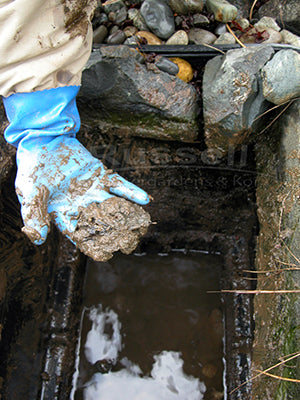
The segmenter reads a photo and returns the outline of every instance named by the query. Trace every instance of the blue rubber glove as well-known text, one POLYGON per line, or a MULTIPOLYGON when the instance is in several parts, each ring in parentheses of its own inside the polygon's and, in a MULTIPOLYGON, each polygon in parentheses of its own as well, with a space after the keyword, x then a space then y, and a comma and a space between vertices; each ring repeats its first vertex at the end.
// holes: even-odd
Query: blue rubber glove
POLYGON ((17 164, 18 168, 15 184, 18 197, 21 204, 21 212, 24 224, 23 230, 34 244, 40 245, 45 242, 50 226, 50 220, 54 221, 60 230, 68 236, 68 232, 74 232, 80 207, 85 207, 94 202, 99 203, 115 195, 124 197, 141 205, 146 205, 150 201, 147 193, 118 175, 106 169, 102 162, 92 156, 84 146, 75 138, 80 126, 80 120, 76 104, 76 96, 79 90, 78 86, 71 86, 30 93, 18 93, 3 99, 8 119, 10 123, 4 134, 7 141, 17 147, 17 164))

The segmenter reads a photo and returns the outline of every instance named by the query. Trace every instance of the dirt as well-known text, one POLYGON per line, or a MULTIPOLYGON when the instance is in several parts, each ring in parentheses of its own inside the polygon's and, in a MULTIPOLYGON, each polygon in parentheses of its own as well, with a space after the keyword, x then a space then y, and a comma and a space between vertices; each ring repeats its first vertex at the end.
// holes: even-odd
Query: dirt
POLYGON ((113 253, 120 250, 125 254, 130 254, 137 246, 141 237, 145 235, 151 223, 150 215, 141 207, 122 198, 113 197, 100 203, 92 203, 86 208, 80 208, 78 222, 76 230, 72 233, 68 232, 67 233, 73 241, 77 243, 77 247, 85 254, 97 261, 106 261, 113 257, 113 253))

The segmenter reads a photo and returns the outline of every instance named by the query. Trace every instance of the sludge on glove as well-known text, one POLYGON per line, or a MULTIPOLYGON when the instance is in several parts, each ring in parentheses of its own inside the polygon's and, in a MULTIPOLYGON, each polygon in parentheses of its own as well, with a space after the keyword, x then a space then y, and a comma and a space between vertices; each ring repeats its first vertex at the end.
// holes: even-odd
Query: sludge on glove
POLYGON ((85 207, 94 202, 100 203, 116 194, 143 206, 149 202, 149 197, 146 192, 118 175, 106 169, 102 162, 92 156, 88 150, 75 138, 80 126, 80 119, 76 104, 76 96, 79 90, 79 86, 70 86, 29 93, 18 93, 2 99, 10 123, 4 134, 6 140, 17 148, 17 174, 15 184, 16 190, 21 206, 21 212, 24 224, 23 230, 35 244, 40 245, 46 240, 51 220, 55 222, 59 229, 68 236, 67 232, 75 232, 80 207, 85 207))

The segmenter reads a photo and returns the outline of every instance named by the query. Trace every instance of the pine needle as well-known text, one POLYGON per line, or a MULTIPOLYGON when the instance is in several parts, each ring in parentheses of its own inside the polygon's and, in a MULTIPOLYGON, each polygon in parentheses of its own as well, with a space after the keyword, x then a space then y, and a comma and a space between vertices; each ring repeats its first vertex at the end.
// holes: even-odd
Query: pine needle
POLYGON ((258 372, 261 374, 277 379, 287 381, 289 382, 300 383, 300 380, 296 379, 289 378, 283 377, 277 375, 271 374, 267 372, 258 370, 255 371, 258 372))
POLYGON ((207 293, 225 293, 244 294, 281 294, 296 293, 300 293, 300 290, 221 290, 219 291, 207 291, 207 293))
POLYGON ((225 52, 220 49, 217 48, 211 45, 203 43, 202 45, 210 48, 220 52, 220 53, 225 54, 225 52))
POLYGON ((226 26, 229 32, 230 32, 237 42, 238 43, 243 47, 246 48, 246 47, 238 38, 234 33, 228 24, 227 22, 226 25, 226 26))
POLYGON ((252 4, 249 15, 249 20, 252 20, 253 11, 256 4, 258 0, 254 0, 254 2, 252 4))
POLYGON ((229 393, 231 394, 233 393, 243 386, 252 381, 256 379, 264 374, 277 367, 300 356, 300 353, 296 353, 291 354, 291 356, 286 356, 284 357, 289 357, 280 362, 275 365, 274 365, 259 373, 255 376, 247 380, 238 386, 229 393))

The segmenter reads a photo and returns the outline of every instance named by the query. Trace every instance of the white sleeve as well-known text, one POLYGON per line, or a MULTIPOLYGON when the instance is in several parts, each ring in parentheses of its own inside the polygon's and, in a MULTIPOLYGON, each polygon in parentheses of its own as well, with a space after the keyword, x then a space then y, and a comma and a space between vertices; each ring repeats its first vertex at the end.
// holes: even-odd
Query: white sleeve
POLYGON ((92 29, 90 20, 97 4, 97 0, 0 0, 0 95, 6 97, 13 93, 28 92, 36 91, 64 86, 80 85, 81 79, 81 72, 89 57, 92 44, 92 29))

